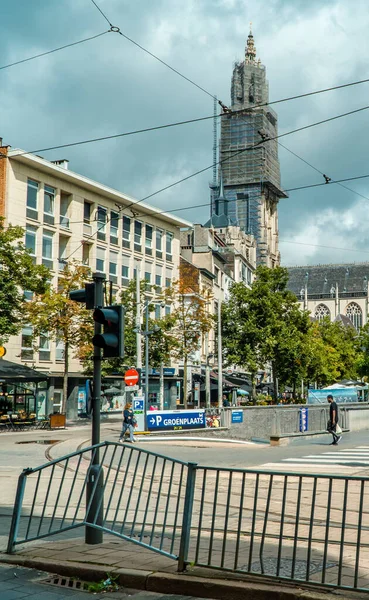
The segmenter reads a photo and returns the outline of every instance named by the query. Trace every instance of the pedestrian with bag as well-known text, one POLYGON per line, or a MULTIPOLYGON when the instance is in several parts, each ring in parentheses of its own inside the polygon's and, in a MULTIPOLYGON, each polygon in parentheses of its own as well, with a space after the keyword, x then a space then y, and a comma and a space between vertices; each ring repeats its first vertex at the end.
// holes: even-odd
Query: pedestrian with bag
POLYGON ((133 443, 135 442, 134 435, 134 428, 136 424, 136 420, 133 412, 131 403, 127 402, 124 408, 123 415, 123 419, 122 430, 119 438, 119 442, 123 442, 126 432, 129 431, 129 435, 130 437, 129 441, 133 443))
POLYGON ((331 394, 327 395, 327 400, 330 405, 330 416, 329 420, 327 424, 327 430, 332 434, 333 438, 331 445, 337 445, 341 441, 342 437, 342 430, 338 422, 338 407, 331 394))

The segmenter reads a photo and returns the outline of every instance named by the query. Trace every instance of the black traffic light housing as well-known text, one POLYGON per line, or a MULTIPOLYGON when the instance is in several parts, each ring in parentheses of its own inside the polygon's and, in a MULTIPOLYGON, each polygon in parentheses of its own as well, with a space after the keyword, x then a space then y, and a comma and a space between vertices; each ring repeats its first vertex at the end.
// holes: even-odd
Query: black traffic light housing
POLYGON ((93 317, 95 321, 103 326, 103 333, 94 335, 93 340, 93 345, 103 349, 103 358, 111 358, 116 357, 123 358, 124 354, 124 309, 122 305, 114 305, 103 308, 98 308, 94 310, 93 317))
POLYGON ((85 283, 85 288, 71 291, 69 295, 70 300, 77 302, 84 303, 86 304, 86 309, 93 309, 95 306, 95 282, 85 283))

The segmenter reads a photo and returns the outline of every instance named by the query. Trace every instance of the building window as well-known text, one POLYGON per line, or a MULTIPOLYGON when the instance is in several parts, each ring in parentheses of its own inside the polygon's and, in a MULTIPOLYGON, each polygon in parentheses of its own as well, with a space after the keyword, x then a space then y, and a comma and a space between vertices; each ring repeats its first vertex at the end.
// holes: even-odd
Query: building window
POLYGON ((34 353, 32 344, 33 340, 33 330, 32 326, 26 326, 22 328, 21 339, 21 360, 33 360, 33 355, 34 353))
POLYGON ((153 227, 150 225, 146 224, 145 229, 145 252, 146 254, 151 256, 152 254, 152 247, 153 227))
POLYGON ((33 259, 34 264, 36 261, 36 238, 37 228, 29 225, 27 225, 26 228, 25 241, 25 245, 33 259))
POLYGON ((159 229, 156 229, 156 257, 162 259, 163 255, 162 249, 163 239, 163 231, 159 229))
POLYGON ((42 264, 51 269, 53 268, 53 233, 44 231, 42 238, 42 264))
POLYGON ((39 183, 31 179, 28 179, 27 184, 27 203, 26 214, 28 218, 38 219, 37 198, 38 195, 39 183))
POLYGON ((117 268, 118 254, 114 252, 110 252, 109 261, 109 279, 115 284, 117 284, 117 268))
POLYGON ((173 260, 172 251, 173 234, 169 232, 166 232, 166 260, 171 261, 173 260))
POLYGON ((97 239, 104 241, 106 240, 106 227, 107 215, 107 211, 106 209, 102 207, 98 207, 97 210, 97 218, 96 216, 97 224, 97 239))
POLYGON ((127 287, 129 283, 129 257, 127 256, 122 256, 122 260, 121 279, 121 283, 122 287, 127 287))
POLYGON ((50 361, 50 340, 48 332, 43 332, 40 334, 39 343, 39 359, 41 360, 50 361))
POLYGON ((172 281, 172 270, 170 269, 166 269, 165 286, 167 288, 171 287, 172 281))
POLYGON ((62 361, 64 360, 64 356, 65 346, 64 342, 61 338, 57 338, 56 341, 56 350, 55 357, 56 361, 62 361))
POLYGON ((111 211, 110 218, 110 243, 117 245, 118 245, 118 236, 119 218, 119 214, 116 212, 111 211))
POLYGON ((220 273, 220 269, 216 266, 214 266, 215 283, 218 285, 220 284, 219 279, 220 273))
POLYGON ((359 305, 353 302, 347 306, 346 313, 346 315, 351 321, 355 328, 358 330, 362 327, 362 311, 359 305))
POLYGON ((55 197, 55 189, 45 184, 44 189, 44 223, 54 225, 54 219, 55 197))
POLYGON ((91 218, 91 203, 84 201, 84 223, 86 224, 90 224, 91 218))
POLYGON ((159 320, 161 317, 161 305, 159 304, 155 304, 155 320, 159 320))
POLYGON ((60 226, 67 228, 69 228, 69 219, 68 214, 70 199, 70 195, 67 194, 62 192, 61 194, 60 203, 60 226))
POLYGON ((159 292, 161 288, 162 286, 162 269, 160 266, 156 266, 155 282, 155 286, 160 289, 158 290, 159 292))
POLYGON ((328 317, 330 320, 331 314, 329 308, 324 304, 320 304, 316 307, 315 311, 314 316, 319 322, 328 317))
POLYGON ((124 216, 123 219, 123 247, 128 248, 130 248, 130 237, 131 219, 128 217, 124 216))
POLYGON ((138 221, 134 221, 134 250, 140 252, 142 251, 141 244, 142 246, 142 223, 138 221))
POLYGON ((144 278, 147 283, 151 284, 151 279, 152 267, 151 263, 149 263, 145 262, 145 273, 144 278))
POLYGON ((165 308, 165 316, 169 316, 171 313, 171 309, 170 305, 166 305, 165 308))
POLYGON ((24 292, 24 298, 26 301, 30 301, 32 300, 34 296, 34 292, 26 290, 24 292))
POLYGON ((105 272, 105 249, 97 246, 96 251, 96 270, 100 272, 105 272))

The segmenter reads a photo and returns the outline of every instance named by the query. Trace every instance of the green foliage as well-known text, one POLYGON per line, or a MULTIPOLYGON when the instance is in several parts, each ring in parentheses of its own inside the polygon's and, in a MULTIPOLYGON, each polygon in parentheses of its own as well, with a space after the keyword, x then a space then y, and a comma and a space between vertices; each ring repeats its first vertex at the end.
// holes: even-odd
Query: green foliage
POLYGON ((86 310, 85 305, 70 300, 69 295, 70 291, 81 288, 89 275, 89 269, 74 263, 66 265, 60 275, 57 288, 49 287, 44 293, 36 295, 33 300, 27 303, 26 312, 28 322, 32 324, 35 339, 42 333, 48 333, 51 340, 61 340, 64 344, 63 408, 62 413, 65 406, 67 396, 69 361, 69 352, 71 348, 78 350, 82 347, 87 337, 92 336, 93 326, 91 311, 86 310))
POLYGON ((34 264, 29 252, 22 241, 24 237, 24 230, 20 227, 11 226, 5 227, 4 220, 0 217, 0 266, 1 270, 0 285, 0 343, 6 342, 10 336, 18 333, 25 321, 25 313, 26 303, 24 297, 24 291, 42 293, 47 289, 50 272, 46 267, 34 264))
POLYGON ((302 379, 322 385, 327 385, 344 378, 356 378, 357 372, 369 374, 369 326, 363 329, 359 339, 355 329, 337 322, 331 323, 328 318, 319 323, 311 321, 306 311, 301 311, 296 297, 287 290, 288 273, 286 269, 279 267, 271 270, 261 265, 256 272, 256 278, 250 290, 242 283, 234 284, 231 289, 230 300, 222 306, 223 345, 226 362, 245 368, 254 378, 258 369, 267 365, 272 367, 274 381, 278 378, 280 389, 287 384, 295 389, 302 379), (367 348, 365 352, 359 346, 367 348))
POLYGON ((296 373, 300 367, 300 358, 304 336, 309 328, 309 318, 307 312, 301 312, 296 297, 286 289, 288 278, 288 273, 286 269, 279 267, 271 270, 264 266, 259 266, 256 272, 256 277, 251 289, 247 288, 243 283, 237 283, 232 286, 229 302, 222 306, 222 322, 223 344, 226 363, 245 367, 251 373, 253 380, 259 367, 268 363, 272 363, 274 379, 285 380, 290 377, 291 369, 296 373))

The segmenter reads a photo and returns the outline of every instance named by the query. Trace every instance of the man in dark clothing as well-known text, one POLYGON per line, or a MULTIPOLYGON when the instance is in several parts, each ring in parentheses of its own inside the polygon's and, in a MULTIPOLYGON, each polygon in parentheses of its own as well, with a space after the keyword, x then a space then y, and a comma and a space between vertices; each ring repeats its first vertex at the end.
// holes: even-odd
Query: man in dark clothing
POLYGON ((328 431, 332 434, 333 438, 332 445, 337 445, 340 441, 342 439, 342 435, 338 435, 336 432, 336 427, 338 423, 338 406, 334 400, 332 395, 328 395, 327 400, 330 405, 330 417, 328 431))

